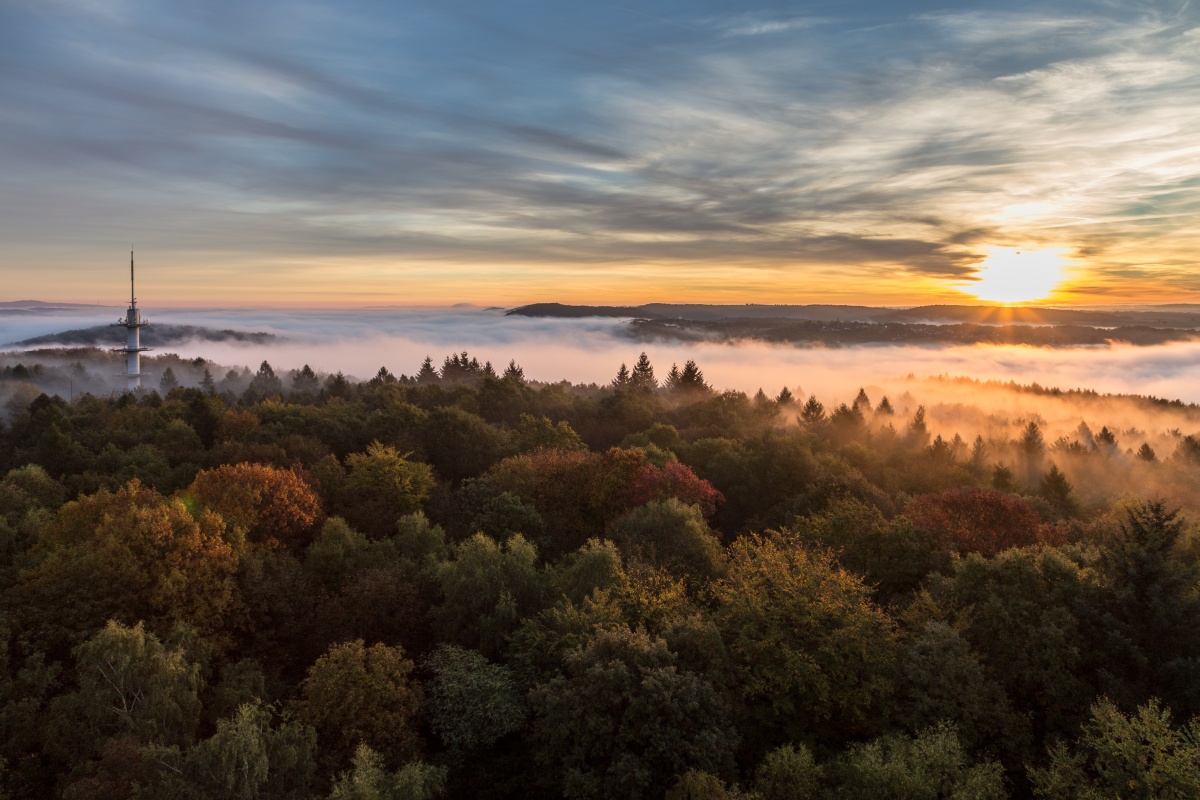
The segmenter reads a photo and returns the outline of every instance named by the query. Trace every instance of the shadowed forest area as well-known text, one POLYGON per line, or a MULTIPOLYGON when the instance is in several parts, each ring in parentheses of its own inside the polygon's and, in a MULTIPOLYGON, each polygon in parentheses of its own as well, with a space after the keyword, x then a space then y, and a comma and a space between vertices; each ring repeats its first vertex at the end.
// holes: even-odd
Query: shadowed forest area
POLYGON ((461 352, 400 378, 385 369, 361 384, 307 369, 277 375, 269 364, 190 387, 164 375, 158 391, 65 399, 11 386, 0 441, 0 783, 6 799, 246 798, 644 798, 649 799, 1200 797, 1200 442, 1197 409, 1144 398, 1069 397, 1037 387, 1011 390, 1055 410, 1040 416, 1010 410, 1000 388, 946 381, 889 398, 866 386, 851 403, 825 403, 790 389, 754 395, 713 390, 693 361, 658 374, 644 355, 605 386, 529 382, 515 363, 500 371, 461 352))

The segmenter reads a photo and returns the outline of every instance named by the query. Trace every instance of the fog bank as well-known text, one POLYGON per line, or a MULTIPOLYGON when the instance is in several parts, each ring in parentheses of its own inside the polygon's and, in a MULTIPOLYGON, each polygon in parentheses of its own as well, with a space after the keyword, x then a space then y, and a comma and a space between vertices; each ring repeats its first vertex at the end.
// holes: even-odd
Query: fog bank
MULTIPOLYGON (((533 380, 607 383, 623 362, 630 366, 644 349, 662 378, 673 364, 694 358, 715 388, 777 393, 784 385, 833 403, 850 399, 861 384, 882 387, 884 391, 901 391, 906 377, 955 376, 1144 395, 1200 403, 1200 342, 1147 347, 1045 348, 982 345, 939 347, 895 346, 799 347, 751 342, 732 344, 633 341, 622 335, 624 321, 612 319, 543 319, 505 316, 502 311, 465 308, 332 310, 218 309, 171 310, 158 315, 151 307, 146 317, 163 322, 275 333, 282 340, 272 344, 189 342, 168 349, 186 358, 202 357, 224 365, 256 366, 266 359, 278 372, 309 365, 319 372, 340 372, 365 380, 384 366, 396 374, 414 374, 427 354, 438 366, 447 354, 465 350, 482 361, 489 360, 499 369, 514 359, 533 380)), ((0 343, 63 330, 116 321, 113 309, 86 310, 24 318, 0 315, 0 343)))

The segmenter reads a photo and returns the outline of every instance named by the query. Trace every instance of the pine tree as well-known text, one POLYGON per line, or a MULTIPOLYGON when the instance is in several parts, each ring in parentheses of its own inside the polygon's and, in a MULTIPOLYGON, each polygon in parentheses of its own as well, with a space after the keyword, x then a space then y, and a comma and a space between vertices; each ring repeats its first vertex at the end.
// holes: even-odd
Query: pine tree
POLYGON ((319 388, 319 381, 316 375, 310 366, 306 364, 292 376, 292 391, 295 393, 316 393, 319 388))
POLYGON ((795 403, 795 399, 791 391, 785 386, 776 398, 776 402, 782 407, 790 406, 795 403))
POLYGON ((203 375, 200 386, 204 392, 211 395, 215 394, 216 388, 215 382, 210 370, 206 368, 203 375))
POLYGON ((160 378, 159 385, 163 394, 167 393, 171 390, 179 386, 179 381, 171 367, 167 367, 160 378))
POLYGON ((1072 487, 1065 476, 1053 463, 1048 471, 1042 478, 1039 485, 1039 494, 1059 513, 1065 517, 1074 515, 1078 510, 1078 506, 1072 496, 1072 487))
POLYGON ((1156 454, 1152 447, 1147 443, 1143 443, 1137 453, 1137 458, 1145 462, 1154 462, 1156 459, 1156 454))
POLYGON ((905 436, 912 447, 924 447, 929 442, 930 436, 925 422, 926 414, 924 405, 918 407, 909 425, 905 436))
POLYGON ((771 400, 766 395, 763 389, 760 387, 753 399, 756 408, 760 410, 765 410, 770 406, 771 400))
POLYGON ((370 382, 372 385, 376 385, 396 383, 397 379, 395 377, 385 366, 381 366, 378 372, 370 382))
POLYGON ((1115 436, 1105 425, 1096 436, 1096 445, 1098 449, 1108 454, 1116 453, 1117 449, 1117 441, 1115 436))
POLYGON ((491 362, 490 361, 486 361, 483 367, 482 376, 486 378, 499 378, 491 362))
POLYGON ((811 395, 802 410, 801 417, 805 424, 812 426, 822 423, 825 419, 825 410, 823 404, 818 401, 815 395, 811 395))
POLYGON ((417 382, 421 384, 437 383, 441 380, 433 366, 432 358, 427 356, 421 366, 416 376, 417 382))
POLYGON ((670 391, 674 391, 678 388, 681 375, 680 371, 674 362, 664 382, 664 388, 670 391))
POLYGON ((520 366, 515 363, 515 360, 511 360, 503 374, 502 379, 521 385, 525 385, 525 378, 523 370, 520 366))
POLYGON ((894 409, 889 400, 886 396, 884 396, 876 409, 876 414, 890 416, 895 414, 894 409))
POLYGON ((694 360, 688 359, 679 373, 674 386, 675 390, 688 393, 702 393, 710 391, 709 385, 705 382, 703 374, 694 360))
POLYGON ((872 410, 871 403, 865 389, 860 387, 859 391, 852 405, 865 413, 872 410))
POLYGON ((655 377, 653 368, 645 352, 642 352, 633 369, 630 380, 632 388, 652 390, 658 388, 658 383, 655 377))
POLYGON ((972 447, 971 456, 971 464, 973 468, 978 469, 982 468, 987 452, 987 447, 981 435, 977 435, 972 447))
POLYGON ((629 371, 623 362, 611 384, 616 389, 623 389, 628 387, 632 381, 629 371))
POLYGON ((1015 484, 1013 473, 1004 463, 997 463, 993 468, 992 472, 991 483, 993 488, 1000 491, 1012 491, 1015 484))

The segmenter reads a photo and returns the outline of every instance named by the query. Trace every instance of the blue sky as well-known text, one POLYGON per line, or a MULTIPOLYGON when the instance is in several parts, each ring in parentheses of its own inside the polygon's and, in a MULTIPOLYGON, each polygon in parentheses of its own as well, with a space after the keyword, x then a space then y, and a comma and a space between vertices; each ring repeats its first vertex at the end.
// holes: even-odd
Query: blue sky
POLYGON ((598 301, 911 302, 965 299, 988 248, 1055 248, 1066 260, 1060 297, 1084 302, 1196 299, 1200 158, 1200 14, 1188 3, 892 3, 212 2, 169 4, 123 0, 8 0, 0 5, 0 235, 0 299, 117 300, 123 251, 134 241, 143 255, 145 290, 162 302, 303 303, 598 301))

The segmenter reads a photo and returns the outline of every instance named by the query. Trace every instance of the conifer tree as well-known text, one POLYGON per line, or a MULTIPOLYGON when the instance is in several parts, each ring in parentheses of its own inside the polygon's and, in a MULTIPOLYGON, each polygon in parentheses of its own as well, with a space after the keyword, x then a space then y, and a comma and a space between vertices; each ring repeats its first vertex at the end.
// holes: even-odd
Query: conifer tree
POLYGON ((802 410, 801 417, 805 424, 812 426, 822 423, 825 419, 825 412, 823 404, 818 401, 815 395, 811 395, 802 410))
POLYGON ((906 436, 911 446, 916 447, 923 447, 928 443, 930 438, 925 421, 926 413, 923 405, 918 408, 909 424, 906 436))
POLYGON ((1147 443, 1143 443, 1137 452, 1137 458, 1145 462, 1154 462, 1156 459, 1156 454, 1152 447, 1147 443))
POLYGON ((515 363, 515 360, 511 360, 503 374, 502 379, 524 386, 525 382, 525 378, 523 370, 520 366, 515 363))
POLYGON ((860 387, 859 391, 852 405, 864 412, 871 411, 872 409, 871 403, 865 389, 860 387))
POLYGON ((785 385, 775 400, 781 407, 793 405, 795 402, 795 398, 789 389, 785 385))
POLYGON ((1078 511, 1078 507, 1072 496, 1072 487, 1065 476, 1053 463, 1048 471, 1042 478, 1039 485, 1039 494, 1063 516, 1072 516, 1078 511))
POLYGON ((205 368, 202 380, 200 385, 203 391, 208 394, 214 394, 216 390, 215 382, 209 369, 205 368))
POLYGON ((319 388, 319 382, 316 375, 309 365, 305 364, 301 369, 293 375, 292 382, 292 391, 299 393, 315 393, 319 388))
POLYGON ((653 390, 658 387, 658 383, 655 377, 653 368, 645 352, 642 352, 633 369, 630 380, 633 388, 653 390))
POLYGON ((681 375, 680 371, 674 362, 664 382, 664 388, 670 391, 674 391, 678 388, 681 375))
POLYGON ((620 389, 627 388, 630 384, 632 380, 629 371, 623 362, 611 384, 613 388, 620 389))
POLYGON ((679 373, 674 386, 674 390, 690 393, 701 393, 710 391, 711 387, 705 382, 703 374, 694 360, 688 359, 679 373))
POLYGON ((421 384, 438 383, 440 379, 436 370, 434 369, 431 357, 427 356, 421 366, 416 376, 417 382, 421 384))
POLYGON ((881 400, 876 410, 876 415, 885 415, 890 416, 895 414, 894 409, 889 400, 885 395, 881 400))
POLYGON ((179 386, 179 382, 177 377, 171 367, 167 367, 160 378, 159 384, 161 391, 165 394, 171 390, 179 386))

